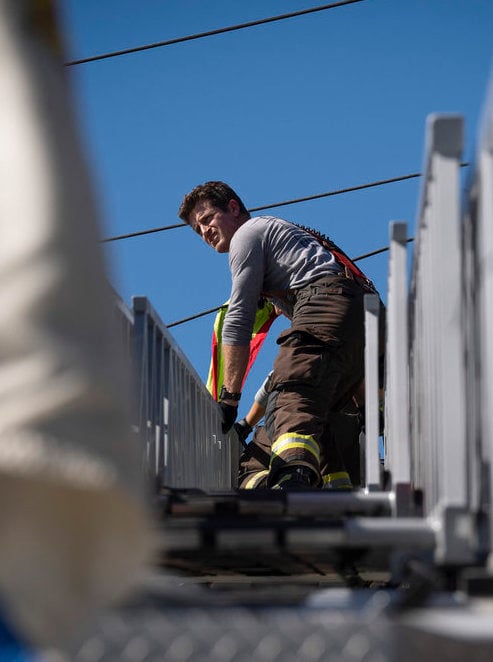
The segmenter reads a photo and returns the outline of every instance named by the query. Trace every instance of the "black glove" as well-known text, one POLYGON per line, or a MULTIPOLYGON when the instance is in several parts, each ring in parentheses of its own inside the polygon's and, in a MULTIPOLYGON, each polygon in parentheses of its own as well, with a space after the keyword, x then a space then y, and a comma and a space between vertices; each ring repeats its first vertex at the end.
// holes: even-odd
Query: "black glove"
POLYGON ((236 419, 238 410, 238 406, 229 405, 221 401, 220 400, 219 405, 221 409, 222 417, 222 430, 223 434, 227 433, 233 425, 236 419))
POLYGON ((240 443, 244 446, 246 446, 246 440, 251 432, 252 428, 248 423, 245 418, 241 419, 241 420, 234 424, 234 428, 238 436, 240 443))

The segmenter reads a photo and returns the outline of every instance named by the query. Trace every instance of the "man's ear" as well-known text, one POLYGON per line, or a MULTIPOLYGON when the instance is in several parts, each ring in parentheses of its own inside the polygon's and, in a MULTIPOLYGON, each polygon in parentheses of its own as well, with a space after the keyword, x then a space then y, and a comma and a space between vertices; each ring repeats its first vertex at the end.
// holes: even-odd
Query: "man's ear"
POLYGON ((232 213, 233 213, 236 218, 240 215, 240 206, 237 200, 233 199, 231 199, 228 203, 228 210, 232 213))

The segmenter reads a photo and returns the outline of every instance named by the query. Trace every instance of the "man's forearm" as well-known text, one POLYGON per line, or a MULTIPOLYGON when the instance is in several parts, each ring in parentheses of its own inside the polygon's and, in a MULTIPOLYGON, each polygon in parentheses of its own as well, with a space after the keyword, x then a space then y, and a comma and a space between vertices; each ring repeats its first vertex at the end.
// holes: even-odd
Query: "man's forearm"
POLYGON ((240 392, 248 363, 250 346, 223 345, 224 371, 224 385, 229 392, 240 392))

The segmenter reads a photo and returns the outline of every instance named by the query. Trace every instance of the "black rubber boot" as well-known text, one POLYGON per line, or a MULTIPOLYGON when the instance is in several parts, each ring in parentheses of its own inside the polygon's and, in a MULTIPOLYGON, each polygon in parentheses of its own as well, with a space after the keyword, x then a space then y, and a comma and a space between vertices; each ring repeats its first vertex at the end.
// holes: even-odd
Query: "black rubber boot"
POLYGON ((275 482, 270 489, 278 489, 292 491, 310 489, 314 487, 317 481, 315 473, 309 468, 305 466, 291 466, 278 473, 276 477, 275 482))

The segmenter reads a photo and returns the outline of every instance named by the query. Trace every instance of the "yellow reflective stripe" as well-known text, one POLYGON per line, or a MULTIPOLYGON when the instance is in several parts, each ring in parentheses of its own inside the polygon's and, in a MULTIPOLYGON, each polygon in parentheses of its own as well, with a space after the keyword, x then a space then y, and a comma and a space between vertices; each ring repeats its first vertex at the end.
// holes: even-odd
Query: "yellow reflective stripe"
MULTIPOLYGON (((222 349, 222 336, 223 326, 229 305, 229 298, 221 307, 216 315, 213 328, 216 341, 216 360, 214 364, 214 355, 211 359, 206 384, 206 388, 217 401, 223 383, 224 375, 224 361, 222 349), (217 382, 215 386, 217 392, 214 392, 213 373, 214 368, 216 372, 217 382)), ((273 314, 274 306, 269 302, 265 302, 264 306, 257 310, 252 333, 252 341, 256 335, 273 314)))
POLYGON ((262 470, 256 474, 251 477, 244 486, 243 489, 253 489, 268 475, 269 471, 267 470, 262 470))
POLYGON ((349 474, 345 471, 340 471, 342 472, 337 472, 326 474, 328 475, 323 476, 324 483, 327 482, 334 480, 340 479, 342 478, 349 479, 349 474))
POLYGON ((281 449, 276 449, 275 452, 273 447, 272 455, 276 455, 279 456, 281 452, 289 450, 305 450, 309 452, 314 456, 317 461, 319 461, 319 453, 314 450, 312 446, 306 443, 300 442, 284 442, 281 449))
POLYGON ((279 455, 283 451, 296 449, 309 451, 314 456, 318 462, 320 458, 320 452, 319 445, 312 436, 291 433, 287 433, 282 435, 276 440, 272 446, 272 455, 279 455))
POLYGON ((252 340, 258 332, 270 318, 272 315, 274 307, 272 303, 266 301, 262 307, 262 308, 257 309, 254 325, 252 332, 252 340))
POLYGON ((229 303, 229 299, 221 307, 216 315, 213 327, 217 345, 216 354, 216 363, 214 366, 214 357, 211 358, 206 386, 206 387, 213 397, 213 398, 217 400, 223 381, 223 366, 222 343, 222 330, 229 303), (217 392, 214 394, 213 374, 213 370, 215 367, 217 380, 216 386, 217 392))
POLYGON ((287 474, 282 477, 278 480, 277 481, 275 487, 274 485, 274 489, 280 489, 280 486, 285 482, 287 482, 291 480, 292 477, 293 476, 287 473, 287 474))
POLYGON ((352 486, 352 484, 348 473, 344 471, 336 472, 327 474, 323 476, 323 481, 324 485, 330 484, 332 486, 337 486, 338 484, 342 486, 352 486))

